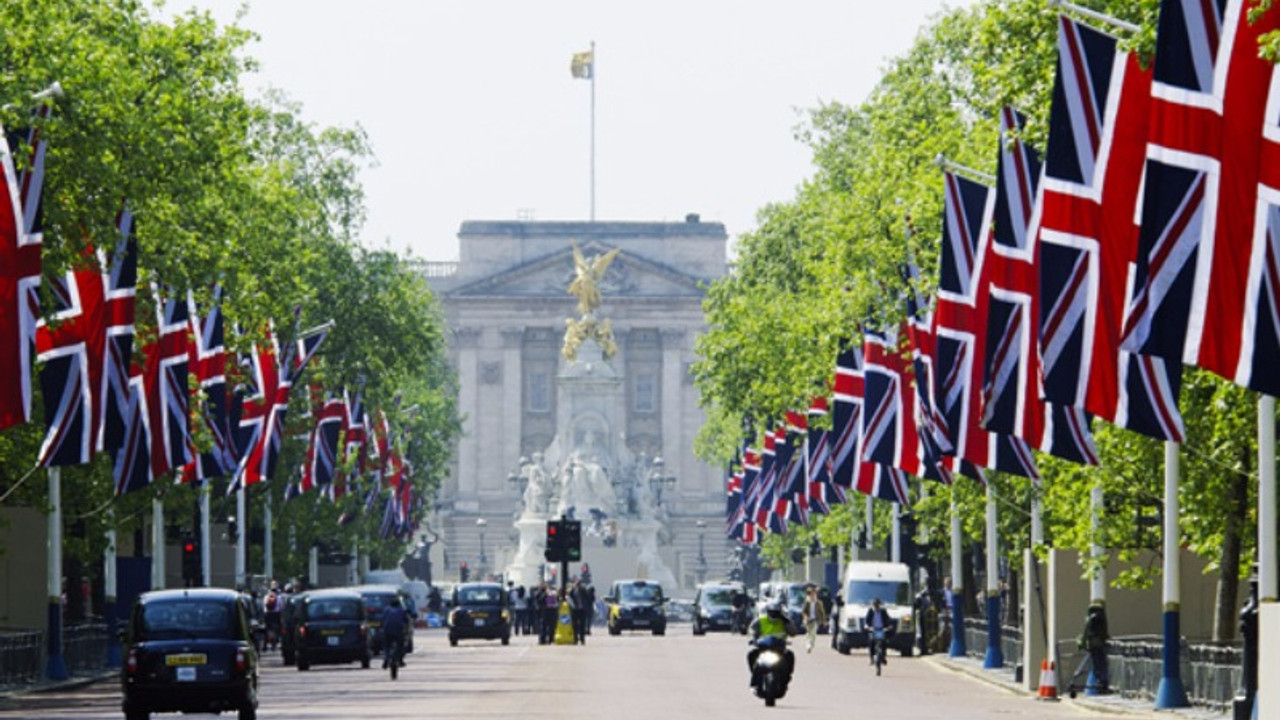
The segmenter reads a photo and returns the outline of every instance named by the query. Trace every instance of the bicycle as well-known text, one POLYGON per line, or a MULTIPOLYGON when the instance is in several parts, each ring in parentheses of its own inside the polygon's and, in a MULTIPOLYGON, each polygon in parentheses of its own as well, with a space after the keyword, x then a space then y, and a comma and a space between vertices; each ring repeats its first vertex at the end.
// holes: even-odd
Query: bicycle
POLYGON ((404 641, 400 638, 388 638, 386 653, 387 660, 386 664, 389 670, 390 676, 393 681, 397 679, 399 668, 403 666, 404 646, 404 641))
POLYGON ((880 677, 882 667, 885 663, 886 633, 884 629, 871 630, 871 651, 876 671, 876 675, 880 677))

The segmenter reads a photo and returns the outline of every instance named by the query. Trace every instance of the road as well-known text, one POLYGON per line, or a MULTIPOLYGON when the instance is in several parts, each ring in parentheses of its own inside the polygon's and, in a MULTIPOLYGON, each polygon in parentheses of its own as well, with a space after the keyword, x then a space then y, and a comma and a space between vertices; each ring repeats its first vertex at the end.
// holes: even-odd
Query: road
MULTIPOLYGON (((673 625, 665 638, 640 633, 611 637, 597 630, 585 646, 537 646, 534 638, 516 636, 508 647, 474 640, 450 649, 441 631, 423 631, 398 681, 392 682, 385 671, 347 666, 319 666, 305 673, 281 666, 277 655, 267 656, 261 675, 259 718, 276 720, 475 718, 650 720, 655 718, 734 719, 747 717, 862 718, 897 718, 961 720, 998 717, 1077 718, 1092 714, 1069 703, 1042 704, 941 667, 925 659, 893 656, 878 679, 863 654, 843 657, 821 643, 808 655, 799 637, 796 673, 788 695, 770 710, 748 690, 744 638, 720 634, 692 637, 687 625, 673 625)), ((0 718, 71 720, 121 719, 118 683, 112 680, 69 691, 34 693, 0 702, 0 718)), ((162 717, 209 718, 217 716, 157 715, 162 717)))

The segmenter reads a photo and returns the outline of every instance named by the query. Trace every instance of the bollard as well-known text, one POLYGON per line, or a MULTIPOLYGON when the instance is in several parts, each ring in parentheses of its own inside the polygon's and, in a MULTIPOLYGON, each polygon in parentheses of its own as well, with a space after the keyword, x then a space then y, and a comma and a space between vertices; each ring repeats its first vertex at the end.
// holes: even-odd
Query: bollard
POLYGON ((1243 642, 1243 651, 1242 660, 1243 670, 1241 678, 1242 686, 1232 702, 1233 720, 1249 720, 1254 716, 1254 706, 1258 683, 1259 580, 1256 570, 1250 579, 1250 597, 1240 614, 1240 632, 1243 642))

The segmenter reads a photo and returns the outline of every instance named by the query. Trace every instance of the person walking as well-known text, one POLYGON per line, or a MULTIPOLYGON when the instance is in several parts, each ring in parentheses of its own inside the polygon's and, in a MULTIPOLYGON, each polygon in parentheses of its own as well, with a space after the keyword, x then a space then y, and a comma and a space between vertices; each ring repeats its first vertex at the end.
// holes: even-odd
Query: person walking
POLYGON ((818 595, 816 585, 810 582, 805 589, 806 593, 802 606, 802 615, 807 637, 806 653, 812 653, 819 628, 827 623, 827 611, 818 595))
POLYGON ((1107 694, 1111 692, 1109 685, 1109 668, 1105 647, 1109 637, 1108 626, 1104 606, 1098 602, 1093 602, 1087 609, 1083 630, 1077 641, 1078 648, 1087 652, 1087 657, 1073 673, 1071 687, 1078 687, 1078 678, 1090 665, 1095 683, 1091 690, 1098 694, 1107 694))
POLYGON ((568 594, 568 601, 570 609, 574 640, 574 644, 586 644, 586 625, 587 609, 589 605, 586 588, 579 580, 575 580, 568 594))
POLYGON ((554 642, 558 611, 560 601, 555 590, 549 586, 545 589, 543 602, 541 608, 541 623, 540 644, 550 644, 554 642))

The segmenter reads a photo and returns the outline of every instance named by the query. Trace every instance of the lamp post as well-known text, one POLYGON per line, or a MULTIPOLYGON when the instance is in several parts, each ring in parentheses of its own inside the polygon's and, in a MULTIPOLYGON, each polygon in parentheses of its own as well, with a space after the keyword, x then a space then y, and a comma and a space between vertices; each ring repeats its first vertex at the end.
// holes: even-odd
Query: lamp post
POLYGON ((708 566, 704 551, 704 542, 706 522, 702 519, 698 519, 695 524, 698 529, 698 543, 697 572, 699 585, 704 582, 708 566))
POLYGON ((649 476, 650 487, 654 497, 655 506, 662 504, 662 493, 664 488, 674 485, 675 477, 665 473, 665 464, 662 456, 656 456, 652 462, 652 469, 649 476))
POLYGON ((485 545, 485 529, 487 525, 485 518, 478 518, 475 525, 479 528, 480 540, 479 571, 483 574, 487 567, 487 559, 485 545))

